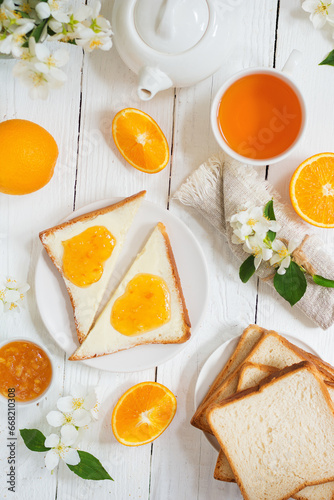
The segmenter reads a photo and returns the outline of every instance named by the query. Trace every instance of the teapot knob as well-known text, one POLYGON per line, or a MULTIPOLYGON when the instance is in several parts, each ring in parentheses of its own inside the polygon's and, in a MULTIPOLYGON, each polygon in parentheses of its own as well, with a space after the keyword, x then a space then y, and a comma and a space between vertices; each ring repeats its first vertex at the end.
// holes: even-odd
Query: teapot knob
POLYGON ((156 31, 159 35, 165 38, 171 38, 175 30, 175 24, 174 19, 175 15, 175 11, 179 3, 182 3, 183 0, 165 0, 165 2, 160 9, 156 31))

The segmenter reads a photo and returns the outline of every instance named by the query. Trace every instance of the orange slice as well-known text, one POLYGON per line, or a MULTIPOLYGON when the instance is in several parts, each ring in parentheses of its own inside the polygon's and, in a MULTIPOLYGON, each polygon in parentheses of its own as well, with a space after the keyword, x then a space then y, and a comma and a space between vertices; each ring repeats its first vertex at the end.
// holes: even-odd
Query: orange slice
POLYGON ((156 173, 162 170, 167 164, 169 160, 169 148, 166 138, 157 123, 147 114, 135 108, 126 108, 116 114, 113 120, 112 127, 112 132, 115 143, 119 151, 128 163, 139 170, 148 173, 156 173))
POLYGON ((293 206, 298 215, 307 222, 315 226, 325 228, 334 228, 334 153, 321 153, 306 160, 300 165, 294 173, 290 183, 290 197, 293 206))
POLYGON ((117 440, 122 444, 128 446, 140 446, 151 442, 161 435, 171 422, 176 412, 177 404, 176 399, 172 392, 164 386, 155 382, 143 382, 134 386, 124 393, 117 403, 113 411, 112 418, 112 426, 113 432, 117 440))

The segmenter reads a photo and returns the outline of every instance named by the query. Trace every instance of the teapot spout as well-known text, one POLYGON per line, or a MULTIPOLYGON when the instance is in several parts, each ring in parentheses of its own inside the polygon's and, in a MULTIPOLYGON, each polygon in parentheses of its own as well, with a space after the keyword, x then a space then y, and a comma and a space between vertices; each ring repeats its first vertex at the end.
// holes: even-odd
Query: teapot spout
POLYGON ((141 69, 139 73, 139 81, 137 89, 137 93, 140 99, 144 101, 147 101, 153 98, 157 92, 173 87, 173 83, 171 79, 157 67, 148 67, 148 66, 141 69))

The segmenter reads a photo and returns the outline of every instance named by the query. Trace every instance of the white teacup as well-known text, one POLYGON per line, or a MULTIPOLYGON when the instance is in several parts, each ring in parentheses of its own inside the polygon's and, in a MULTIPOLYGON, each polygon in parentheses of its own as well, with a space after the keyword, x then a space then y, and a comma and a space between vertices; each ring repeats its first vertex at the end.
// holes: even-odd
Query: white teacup
POLYGON ((220 147, 230 156, 243 163, 259 166, 276 163, 286 158, 296 147, 300 141, 305 130, 306 122, 306 106, 305 101, 298 87, 291 77, 291 74, 294 68, 298 63, 300 58, 300 51, 294 50, 291 54, 282 71, 276 69, 256 68, 252 68, 240 71, 228 79, 217 92, 213 101, 211 111, 211 124, 214 135, 220 147), (256 148, 259 148, 271 140, 275 141, 275 135, 284 124, 287 124, 289 120, 293 119, 293 115, 281 110, 276 110, 274 119, 270 120, 267 127, 261 130, 257 137, 249 138, 249 143, 247 149, 250 153, 254 150, 254 155, 250 154, 249 156, 240 154, 230 147, 223 136, 218 123, 218 114, 221 100, 227 90, 237 81, 247 76, 256 74, 267 74, 272 75, 284 81, 295 93, 299 101, 302 115, 300 128, 298 134, 292 144, 281 153, 273 157, 262 159, 256 159, 256 148))

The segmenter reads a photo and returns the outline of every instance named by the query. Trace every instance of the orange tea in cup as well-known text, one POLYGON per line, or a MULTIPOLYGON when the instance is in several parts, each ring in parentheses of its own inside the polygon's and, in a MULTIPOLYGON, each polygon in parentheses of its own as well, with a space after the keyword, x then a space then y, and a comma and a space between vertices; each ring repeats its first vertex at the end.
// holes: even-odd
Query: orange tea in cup
POLYGON ((259 72, 250 74, 240 78, 230 85, 222 96, 218 109, 218 124, 220 132, 226 143, 232 150, 244 157, 257 160, 270 159, 281 155, 293 145, 300 133, 303 121, 303 112, 299 97, 291 86, 283 79, 272 74, 259 72))

